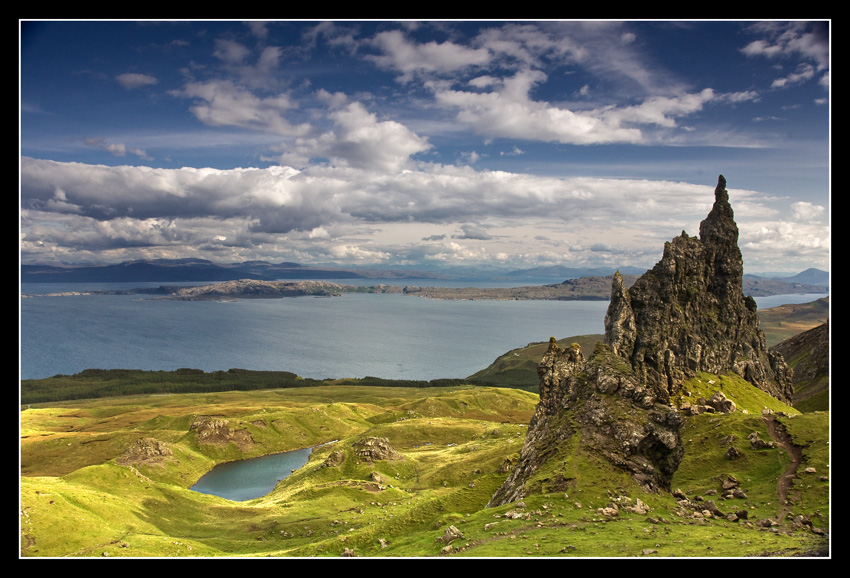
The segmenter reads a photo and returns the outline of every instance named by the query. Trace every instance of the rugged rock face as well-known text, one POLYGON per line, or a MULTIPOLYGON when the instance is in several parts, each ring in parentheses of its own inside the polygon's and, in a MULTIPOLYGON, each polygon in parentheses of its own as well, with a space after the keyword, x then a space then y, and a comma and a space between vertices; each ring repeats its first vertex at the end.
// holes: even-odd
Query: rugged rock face
POLYGON ((610 303, 605 319, 605 339, 586 361, 578 344, 563 351, 553 339, 537 370, 540 378, 540 398, 522 450, 505 483, 492 497, 489 506, 511 503, 534 491, 568 488, 569 480, 551 471, 538 476, 542 465, 575 443, 628 473, 648 490, 668 490, 684 451, 679 432, 683 417, 668 402, 687 377, 701 371, 723 374, 732 370, 776 397, 788 402, 791 392, 788 368, 780 355, 769 352, 759 326, 754 299, 744 297, 742 290, 743 261, 737 244, 738 234, 723 177, 719 177, 713 209, 701 225, 699 239, 684 234, 665 244, 662 260, 627 289, 620 274, 614 275, 610 303))
POLYGON ((684 380, 699 371, 722 373, 732 370, 756 386, 783 401, 790 402, 792 392, 789 371, 781 355, 768 350, 763 333, 760 329, 755 301, 742 292, 743 262, 738 243, 738 231, 725 187, 726 181, 721 174, 715 192, 715 203, 708 217, 700 224, 700 238, 690 237, 685 233, 665 244, 663 256, 653 269, 642 275, 627 292, 617 278, 613 283, 611 302, 605 321, 605 340, 617 354, 627 359, 658 400, 666 402, 684 380))
POLYGON ((681 415, 668 405, 656 401, 649 390, 625 359, 615 353, 610 346, 600 343, 586 362, 578 344, 562 350, 553 338, 538 368, 540 379, 540 400, 530 423, 528 433, 519 457, 504 484, 491 499, 489 506, 503 505, 520 499, 535 491, 559 491, 568 489, 571 481, 557 474, 539 482, 535 477, 541 466, 575 440, 583 450, 605 457, 609 462, 627 472, 648 490, 669 490, 672 477, 684 452, 679 433, 681 415))

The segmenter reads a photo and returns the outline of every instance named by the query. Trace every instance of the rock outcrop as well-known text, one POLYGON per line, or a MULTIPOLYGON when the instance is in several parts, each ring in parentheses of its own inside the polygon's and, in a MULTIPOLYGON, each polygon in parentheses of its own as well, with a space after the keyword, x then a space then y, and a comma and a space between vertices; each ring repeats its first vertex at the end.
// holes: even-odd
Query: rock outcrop
POLYGON ((783 401, 790 403, 792 391, 789 372, 782 356, 768 350, 752 297, 745 297, 742 290, 743 262, 738 243, 738 231, 725 187, 726 182, 721 174, 715 192, 715 203, 708 217, 701 223, 699 238, 682 235, 665 244, 662 259, 627 290, 615 279, 609 308, 605 322, 605 340, 617 354, 627 359, 658 400, 666 402, 684 380, 700 371, 721 374, 732 370, 754 385, 783 401))
POLYGON ((405 458, 391 446, 388 439, 380 437, 368 437, 364 439, 354 442, 352 446, 358 458, 366 462, 370 463, 383 460, 400 460, 405 458))
POLYGON ((610 346, 600 343, 586 361, 577 343, 566 349, 559 347, 553 338, 538 368, 540 379, 540 400, 530 423, 527 436, 516 462, 505 482, 490 500, 489 506, 508 504, 537 491, 561 491, 569 488, 570 481, 561 474, 550 472, 537 479, 542 466, 574 443, 579 444, 584 452, 599 456, 628 473, 647 490, 669 490, 671 481, 684 451, 679 432, 682 420, 679 412, 654 398, 639 376, 622 356, 616 354, 610 346))
MULTIPOLYGON (((723 179, 720 175, 711 212, 701 224, 699 238, 682 235, 665 244, 662 260, 628 289, 618 273, 613 278, 610 304, 605 317, 605 338, 586 360, 578 344, 562 350, 553 339, 537 370, 540 378, 540 399, 519 457, 502 487, 491 497, 490 506, 509 503, 535 491, 557 490, 569 480, 552 471, 540 474, 542 465, 575 444, 629 474, 647 490, 668 490, 684 451, 679 432, 683 416, 669 405, 670 397, 688 377, 700 371, 722 374, 733 370, 758 387, 786 402, 791 394, 789 371, 781 355, 769 352, 759 326, 754 299, 742 295, 743 260, 737 244, 738 232, 723 179)), ((716 399, 724 411, 733 409, 727 399, 716 399)))
POLYGON ((130 446, 116 459, 116 463, 123 465, 137 465, 141 464, 150 465, 161 465, 173 457, 173 452, 167 443, 148 437, 136 440, 135 444, 130 446))
POLYGON ((195 432, 199 444, 203 445, 205 444, 221 446, 225 446, 231 443, 235 444, 243 453, 249 451, 256 445, 250 433, 244 429, 233 429, 227 421, 214 416, 200 416, 194 420, 190 427, 190 431, 195 432))

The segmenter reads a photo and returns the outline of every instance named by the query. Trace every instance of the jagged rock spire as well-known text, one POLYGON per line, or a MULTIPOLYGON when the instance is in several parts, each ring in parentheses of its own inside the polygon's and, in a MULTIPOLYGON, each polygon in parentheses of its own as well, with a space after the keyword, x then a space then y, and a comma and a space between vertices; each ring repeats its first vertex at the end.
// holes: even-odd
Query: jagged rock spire
POLYGON ((610 304, 605 317, 606 341, 617 355, 628 356, 633 349, 637 335, 634 316, 628 291, 619 270, 614 273, 612 285, 610 304))
POLYGON ((701 223, 699 240, 684 233, 666 244, 662 259, 627 291, 622 289, 622 280, 615 276, 612 288, 612 296, 605 322, 605 341, 619 355, 627 359, 660 400, 666 400, 687 377, 701 371, 723 374, 732 370, 780 400, 790 401, 791 387, 787 369, 781 357, 769 351, 759 324, 755 301, 742 293, 743 260, 738 245, 738 232, 724 177, 720 175, 715 192, 715 202, 710 213, 701 223))
POLYGON ((586 361, 578 345, 563 350, 552 340, 537 370, 540 377, 540 399, 518 459, 503 486, 492 496, 489 506, 506 504, 533 492, 562 490, 570 483, 555 469, 543 467, 555 456, 568 459, 561 449, 575 436, 584 453, 598 455, 629 474, 647 490, 668 490, 684 451, 680 435, 681 415, 669 405, 670 397, 689 375, 702 371, 719 374, 735 371, 758 387, 784 401, 790 401, 791 385, 784 359, 768 350, 758 323, 755 300, 742 294, 743 261, 737 244, 738 233, 724 178, 719 176, 713 208, 700 227, 700 238, 682 235, 665 244, 662 259, 627 290, 618 271, 613 278, 611 300, 605 319, 605 338, 586 361))
POLYGON ((734 213, 730 204, 728 192, 725 188, 726 180, 724 176, 720 174, 715 191, 715 202, 708 216, 700 224, 700 237, 703 242, 718 241, 730 245, 734 245, 737 249, 738 233, 737 225, 734 220, 734 213))

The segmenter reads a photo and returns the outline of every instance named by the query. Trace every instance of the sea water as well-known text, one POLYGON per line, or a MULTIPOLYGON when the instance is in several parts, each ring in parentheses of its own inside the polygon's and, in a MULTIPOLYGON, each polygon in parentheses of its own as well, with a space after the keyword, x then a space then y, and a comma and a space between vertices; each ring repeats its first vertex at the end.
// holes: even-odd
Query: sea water
MULTIPOLYGON (((176 301, 141 295, 84 295, 24 297, 20 302, 20 378, 37 379, 60 374, 75 374, 87 368, 161 370, 192 368, 210 372, 234 368, 293 372, 305 378, 379 377, 389 379, 428 380, 442 378, 464 378, 484 368, 505 352, 549 339, 603 333, 607 301, 486 301, 438 300, 398 294, 347 294, 337 297, 305 297, 219 301, 176 301)), ((20 293, 28 295, 97 289, 118 289, 143 286, 139 284, 23 284, 20 293)), ((793 295, 756 299, 761 308, 767 299, 774 305, 812 301, 824 295, 793 295)))
MULTIPOLYGON (((290 371, 307 378, 373 377, 420 380, 466 377, 484 368, 505 352, 550 338, 603 332, 606 301, 471 301, 437 300, 398 294, 347 294, 337 297, 304 297, 223 301, 175 301, 140 295, 108 295, 34 296, 21 299, 20 339, 21 349, 20 367, 22 380, 76 373, 88 368, 162 370, 191 368, 209 371, 238 369, 290 371)), ((71 284, 63 285, 25 284, 22 294, 50 293, 108 287, 71 284)))

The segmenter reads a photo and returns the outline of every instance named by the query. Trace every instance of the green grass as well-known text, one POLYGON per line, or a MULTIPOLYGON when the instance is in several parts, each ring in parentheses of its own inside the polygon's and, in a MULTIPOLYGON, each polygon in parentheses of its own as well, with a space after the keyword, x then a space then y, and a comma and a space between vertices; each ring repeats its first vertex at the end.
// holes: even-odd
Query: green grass
MULTIPOLYGON (((538 396, 527 391, 481 387, 403 388, 336 385, 322 387, 124 397, 37 404, 21 412, 21 557, 309 557, 338 557, 347 549, 359 556, 402 557, 624 557, 792 555, 824 547, 824 538, 785 519, 777 532, 749 523, 681 517, 671 494, 646 494, 630 478, 601 459, 582 451, 575 435, 529 482, 536 491, 522 502, 496 508, 484 507, 508 475, 498 471, 505 458, 520 451, 538 396), (218 461, 328 443, 314 450, 308 462, 262 498, 239 503, 187 489, 218 461), (225 419, 233 430, 248 429, 256 444, 242 451, 233 444, 218 447, 199 443, 189 426, 203 414, 225 419), (116 461, 125 448, 144 436, 166 442, 174 453, 161 463, 122 466, 116 461), (386 437, 404 459, 366 462, 356 456, 351 445, 367 436, 386 437), (648 514, 621 512, 611 519, 598 512, 598 508, 639 498, 651 508, 648 514), (342 450, 347 457, 338 466, 322 467, 329 455, 342 450), (442 537, 451 525, 464 535, 448 544, 442 537)), ((721 475, 733 474, 745 483, 749 498, 720 508, 749 507, 754 521, 777 512, 775 478, 787 462, 780 450, 744 451, 745 457, 732 464, 724 458, 726 435, 743 441, 753 429, 768 439, 759 411, 767 400, 732 378, 703 375, 690 389, 705 396, 721 380, 725 394, 752 412, 686 419, 686 455, 674 483, 689 493, 704 493, 718 485, 721 475)), ((828 475, 828 413, 798 415, 782 419, 818 473, 798 475, 792 513, 809 517, 815 527, 828 527, 829 515, 828 475)))
POLYGON ((679 392, 672 396, 672 401, 678 405, 687 402, 694 404, 698 402, 700 398, 708 399, 718 390, 735 403, 738 411, 747 412, 754 415, 760 415, 765 410, 795 414, 800 414, 799 410, 781 402, 763 391, 752 386, 737 374, 730 374, 718 376, 706 373, 699 373, 696 377, 689 380, 685 383, 679 392))
POLYGON ((791 499, 793 515, 802 515, 811 519, 813 524, 825 528, 829 527, 829 509, 823 506, 829 504, 830 480, 830 460, 829 437, 824 437, 824 432, 829 432, 829 412, 819 411, 779 419, 792 436, 796 444, 803 448, 803 464, 795 482, 791 499), (814 469, 811 473, 804 471, 808 468, 814 469))

